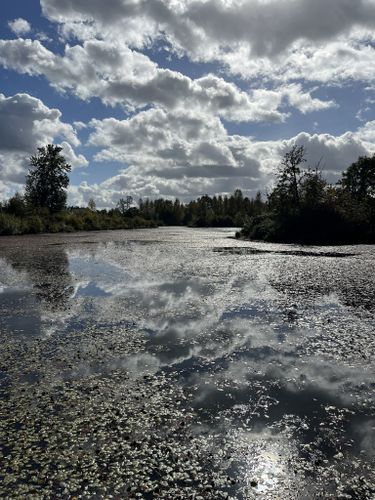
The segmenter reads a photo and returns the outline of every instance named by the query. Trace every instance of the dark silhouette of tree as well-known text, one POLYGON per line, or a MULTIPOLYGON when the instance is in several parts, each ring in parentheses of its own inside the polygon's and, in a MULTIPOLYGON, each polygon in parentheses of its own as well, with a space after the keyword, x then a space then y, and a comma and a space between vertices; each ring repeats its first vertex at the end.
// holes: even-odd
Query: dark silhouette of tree
POLYGON ((262 195, 260 191, 258 191, 256 195, 255 200, 251 200, 251 204, 252 204, 254 215, 260 215, 264 209, 264 203, 262 199, 262 195))
POLYGON ((4 207, 7 212, 13 215, 21 217, 25 216, 27 209, 24 197, 19 193, 17 191, 6 203, 4 207))
POLYGON ((264 203, 261 198, 261 194, 259 192, 255 199, 250 199, 244 195, 240 189, 236 189, 232 195, 228 196, 224 196, 220 195, 211 197, 206 194, 185 204, 181 203, 178 199, 172 200, 159 199, 155 200, 139 200, 139 215, 147 220, 154 220, 160 225, 186 225, 194 227, 239 227, 243 226, 251 216, 261 213, 264 209, 264 203))
POLYGON ((375 154, 371 157, 360 157, 355 163, 351 164, 344 174, 340 183, 344 191, 348 192, 353 196, 357 198, 363 199, 368 196, 373 197, 375 194, 375 154))
POLYGON ((299 186, 302 173, 300 167, 305 161, 305 147, 294 145, 290 151, 286 152, 278 169, 276 186, 272 193, 270 200, 272 202, 279 207, 284 207, 285 209, 296 208, 300 202, 300 197, 299 186))
POLYGON ((69 178, 67 173, 71 171, 71 167, 66 161, 61 153, 62 147, 49 144, 45 147, 38 148, 38 153, 30 158, 31 169, 30 169, 26 179, 25 198, 28 204, 35 208, 47 208, 52 212, 58 212, 66 208, 67 194, 66 189, 69 184, 69 178))
POLYGON ((318 167, 314 169, 307 169, 303 174, 302 178, 300 179, 299 194, 302 203, 304 207, 315 208, 320 205, 325 201, 327 190, 328 185, 326 180, 322 176, 322 174, 318 167))
POLYGON ((295 242, 311 244, 327 244, 367 242, 375 242, 375 157, 361 157, 344 172, 341 181, 335 185, 329 185, 323 177, 319 168, 302 170, 301 165, 305 160, 303 147, 293 146, 290 152, 286 153, 279 168, 276 185, 269 195, 262 214, 250 218, 240 235, 252 239, 282 242, 295 242))
POLYGON ((117 204, 117 209, 120 213, 122 216, 126 216, 126 215, 130 208, 133 202, 133 200, 132 196, 127 195, 126 198, 120 198, 117 204))

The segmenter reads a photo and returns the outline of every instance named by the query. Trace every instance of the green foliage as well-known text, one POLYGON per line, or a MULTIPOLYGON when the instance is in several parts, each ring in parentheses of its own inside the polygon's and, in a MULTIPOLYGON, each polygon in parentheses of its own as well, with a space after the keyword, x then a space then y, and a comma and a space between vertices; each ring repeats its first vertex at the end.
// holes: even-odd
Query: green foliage
POLYGON ((300 166, 304 161, 304 149, 294 146, 290 152, 286 154, 278 170, 276 187, 271 191, 261 216, 250 219, 238 236, 253 239, 277 242, 295 242, 307 244, 337 244, 375 241, 375 158, 362 157, 345 171, 340 182, 335 186, 329 185, 318 169, 310 169, 302 170, 300 166))
POLYGON ((5 204, 4 209, 7 213, 20 217, 21 217, 25 216, 27 212, 27 208, 24 197, 20 194, 17 191, 14 196, 9 199, 5 204))
POLYGON ((344 172, 341 181, 336 185, 329 185, 318 169, 303 168, 305 151, 303 147, 294 146, 283 158, 276 174, 276 183, 265 203, 258 192, 254 200, 244 196, 239 188, 230 196, 202 196, 185 204, 176 199, 139 200, 138 208, 133 205, 133 199, 130 195, 120 199, 115 209, 98 210, 94 199, 89 200, 87 208, 73 207, 66 209, 66 190, 69 180, 67 174, 71 169, 61 154, 61 148, 51 145, 38 149, 38 154, 30 159, 33 167, 27 178, 25 196, 17 193, 7 201, 0 204, 0 235, 29 233, 87 231, 144 228, 160 225, 186 225, 194 227, 244 227, 236 236, 266 241, 283 242, 296 242, 310 244, 375 242, 375 157, 361 157, 344 172))
POLYGON ((41 233, 45 231, 45 227, 43 221, 41 217, 37 215, 31 215, 24 221, 23 232, 34 234, 41 233))
POLYGON ((303 174, 299 182, 298 197, 301 201, 302 206, 308 208, 312 209, 325 203, 327 186, 328 186, 327 182, 322 176, 321 172, 317 168, 313 170, 309 168, 303 174))
MULTIPOLYGON (((139 208, 130 205, 134 200, 128 195, 115 209, 107 210, 96 210, 95 200, 90 200, 89 206, 85 208, 73 207, 55 212, 46 207, 34 207, 23 205, 17 208, 17 213, 21 214, 25 208, 25 215, 17 217, 7 212, 10 201, 2 205, 2 213, 7 215, 3 222, 2 234, 12 234, 50 232, 54 233, 61 232, 127 229, 155 227, 159 225, 188 225, 194 227, 239 227, 245 224, 250 218, 261 214, 264 209, 264 203, 259 192, 254 200, 245 197, 238 188, 231 196, 203 196, 186 204, 181 203, 178 199, 172 200, 163 199, 139 201, 139 208)), ((17 203, 24 199, 19 195, 15 196, 17 203)), ((12 200, 12 206, 16 205, 12 200)))
POLYGON ((207 195, 201 197, 186 204, 182 204, 177 198, 175 201, 162 199, 139 201, 139 214, 146 219, 155 221, 160 225, 187 225, 193 227, 239 227, 245 224, 249 218, 262 212, 264 205, 260 194, 253 200, 243 196, 241 190, 237 189, 231 196, 215 196, 211 197, 207 195))
POLYGON ((371 157, 359 157, 359 159, 349 167, 342 177, 341 183, 342 189, 354 197, 361 199, 368 197, 373 197, 375 194, 375 154, 371 157))
POLYGON ((45 147, 38 148, 38 153, 30 158, 31 168, 26 180, 25 195, 25 199, 30 206, 36 208, 47 208, 52 212, 58 212, 66 207, 67 194, 66 189, 69 183, 69 178, 67 174, 71 170, 71 166, 67 164, 66 160, 61 154, 62 148, 49 144, 45 147))
POLYGON ((68 171, 72 170, 61 153, 62 147, 49 144, 45 147, 38 148, 38 153, 30 158, 31 167, 27 176, 24 197, 18 193, 4 203, 0 203, 0 234, 19 234, 24 233, 90 231, 112 229, 125 229, 155 227, 159 225, 188 225, 196 227, 205 227, 214 226, 218 227, 241 226, 247 222, 249 218, 260 214, 265 207, 259 192, 255 200, 244 197, 239 188, 230 196, 203 196, 186 204, 181 203, 178 199, 172 200, 163 199, 139 201, 139 208, 133 206, 133 199, 130 195, 120 198, 115 209, 107 210, 97 210, 94 198, 89 199, 87 208, 72 207, 68 210, 66 206, 67 194, 66 189, 69 183, 68 171))
POLYGON ((132 196, 126 196, 126 198, 120 198, 120 199, 117 204, 117 207, 116 207, 120 214, 124 217, 126 216, 133 202, 133 200, 132 196))
POLYGON ((272 241, 272 239, 278 232, 276 226, 277 222, 273 216, 269 213, 265 213, 251 218, 245 226, 241 232, 236 233, 236 237, 245 237, 249 239, 255 240, 272 241))
POLYGON ((0 235, 13 235, 22 233, 22 226, 21 222, 18 218, 13 215, 2 212, 0 212, 0 235))

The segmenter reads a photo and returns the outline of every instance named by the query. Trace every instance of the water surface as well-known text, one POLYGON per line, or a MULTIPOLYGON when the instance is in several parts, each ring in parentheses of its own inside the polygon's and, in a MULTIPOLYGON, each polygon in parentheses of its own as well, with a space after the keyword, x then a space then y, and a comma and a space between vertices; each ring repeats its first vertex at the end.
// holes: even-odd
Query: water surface
POLYGON ((59 498, 179 498, 303 498, 375 498, 374 328, 375 296, 375 255, 373 246, 305 247, 234 241, 233 230, 163 228, 155 230, 123 231, 0 238, 0 411, 0 496, 14 495, 59 498))

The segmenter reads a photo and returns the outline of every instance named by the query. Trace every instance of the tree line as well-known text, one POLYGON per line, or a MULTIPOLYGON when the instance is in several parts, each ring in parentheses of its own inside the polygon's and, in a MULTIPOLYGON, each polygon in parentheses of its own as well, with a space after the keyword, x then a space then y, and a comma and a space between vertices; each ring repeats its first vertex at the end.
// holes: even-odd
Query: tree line
POLYGON ((232 195, 215 195, 211 197, 206 194, 185 204, 176 199, 174 201, 164 199, 148 200, 139 200, 139 212, 144 219, 154 221, 159 225, 182 225, 194 227, 241 227, 253 217, 262 213, 264 205, 259 192, 254 200, 242 195, 241 189, 236 189, 232 195))
POLYGON ((277 242, 294 242, 312 244, 375 242, 375 155, 361 157, 344 171, 340 180, 335 184, 331 184, 324 178, 318 164, 314 169, 306 165, 304 146, 295 145, 284 156, 276 172, 275 184, 264 200, 259 191, 253 199, 244 196, 240 189, 236 189, 233 194, 212 196, 204 195, 187 203, 183 203, 177 199, 140 199, 136 205, 130 194, 119 199, 115 208, 98 210, 94 199, 90 199, 86 207, 67 207, 68 172, 72 169, 63 156, 61 147, 49 144, 45 147, 39 148, 37 154, 30 158, 30 167, 23 194, 17 193, 9 199, 0 203, 0 234, 12 234, 90 230, 123 229, 156 227, 162 225, 182 225, 194 227, 243 227, 236 237, 277 242))
POLYGON ((38 153, 30 158, 30 166, 23 194, 17 193, 7 200, 0 202, 0 235, 49 232, 70 232, 84 230, 127 229, 156 227, 162 225, 186 225, 194 227, 240 227, 249 221, 251 217, 261 214, 264 207, 259 192, 254 200, 244 197, 239 188, 231 196, 203 196, 186 204, 179 201, 160 198, 155 200, 141 199, 135 204, 132 196, 128 195, 119 199, 115 208, 98 210, 94 199, 90 199, 86 207, 67 207, 67 191, 71 167, 64 158, 61 147, 50 144, 45 147, 38 148, 38 153))
POLYGON ((89 200, 87 207, 67 207, 67 190, 69 183, 68 173, 72 170, 62 154, 62 148, 53 144, 49 144, 45 147, 38 148, 38 153, 30 158, 30 168, 26 180, 24 194, 17 193, 9 199, 0 203, 0 235, 51 232, 66 232, 114 229, 126 229, 142 227, 155 227, 154 222, 143 219, 136 214, 125 214, 127 205, 125 200, 122 212, 120 208, 113 210, 97 210, 94 199, 89 200))
POLYGON ((375 242, 375 156, 363 156, 349 166, 336 184, 331 184, 324 178, 318 164, 315 168, 305 167, 305 147, 296 145, 285 154, 276 174, 275 186, 268 195, 261 214, 250 218, 243 229, 237 236, 252 239, 276 242, 293 242, 309 244, 319 244, 370 243, 375 242))

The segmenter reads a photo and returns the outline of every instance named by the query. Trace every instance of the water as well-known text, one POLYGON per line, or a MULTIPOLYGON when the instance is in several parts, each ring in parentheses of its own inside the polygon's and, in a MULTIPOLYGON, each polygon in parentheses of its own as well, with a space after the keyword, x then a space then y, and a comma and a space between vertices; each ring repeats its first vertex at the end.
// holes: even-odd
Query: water
POLYGON ((374 330, 375 294, 375 255, 373 246, 329 247, 303 247, 235 241, 232 230, 162 228, 146 230, 4 238, 0 239, 0 331, 2 342, 0 349, 0 452, 3 457, 0 493, 63 498, 79 497, 152 498, 229 498, 375 498, 374 330))

